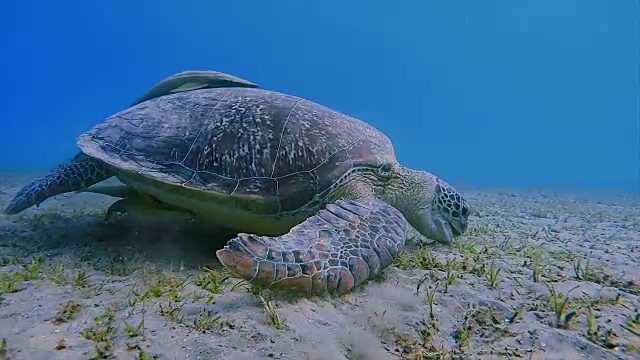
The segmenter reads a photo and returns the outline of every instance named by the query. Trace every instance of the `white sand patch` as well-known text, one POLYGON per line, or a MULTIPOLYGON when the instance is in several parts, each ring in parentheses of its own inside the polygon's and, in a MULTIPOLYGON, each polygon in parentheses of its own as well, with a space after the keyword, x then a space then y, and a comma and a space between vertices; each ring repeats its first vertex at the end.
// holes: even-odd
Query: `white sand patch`
MULTIPOLYGON (((470 232, 449 248, 430 244, 424 249, 414 244, 383 277, 343 297, 290 299, 264 291, 261 296, 276 310, 271 322, 260 298, 243 285, 232 290, 235 280, 223 281, 224 275, 215 260, 215 250, 223 241, 212 233, 183 224, 105 224, 101 217, 112 198, 89 194, 59 196, 18 216, 0 216, 0 339, 6 339, 6 348, 0 348, 0 359, 84 359, 99 357, 158 359, 411 359, 464 358, 487 359, 512 358, 537 359, 640 359, 640 203, 623 195, 573 195, 541 191, 520 192, 477 189, 464 191, 477 213, 471 219, 470 232), (556 290, 560 308, 567 292, 576 286, 557 323, 549 293, 556 290), (200 269, 208 265, 214 272, 200 269)), ((0 205, 5 205, 25 179, 4 176, 0 193, 0 205)))

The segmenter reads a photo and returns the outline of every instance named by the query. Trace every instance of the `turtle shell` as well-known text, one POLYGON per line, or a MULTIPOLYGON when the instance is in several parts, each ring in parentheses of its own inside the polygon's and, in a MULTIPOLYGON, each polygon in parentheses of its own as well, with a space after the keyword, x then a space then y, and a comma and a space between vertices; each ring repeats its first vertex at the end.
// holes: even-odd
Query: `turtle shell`
POLYGON ((126 173, 133 173, 168 184, 200 191, 220 193, 232 197, 267 198, 277 204, 272 213, 294 211, 320 196, 337 181, 355 170, 364 168, 387 169, 396 162, 391 141, 382 133, 367 123, 302 98, 257 88, 215 88, 180 92, 149 100, 115 114, 79 137, 77 144, 84 153, 99 159, 126 173))

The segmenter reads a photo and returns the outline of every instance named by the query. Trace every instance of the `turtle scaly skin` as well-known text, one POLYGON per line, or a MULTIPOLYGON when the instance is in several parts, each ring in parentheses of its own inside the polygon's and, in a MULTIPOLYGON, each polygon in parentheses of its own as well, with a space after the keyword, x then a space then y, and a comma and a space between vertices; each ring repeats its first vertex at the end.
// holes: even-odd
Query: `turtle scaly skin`
POLYGON ((7 208, 7 213, 15 213, 56 193, 81 190, 112 174, 136 191, 171 207, 192 213, 202 221, 236 230, 239 234, 217 253, 218 260, 233 274, 259 286, 298 290, 309 293, 344 293, 378 274, 393 261, 404 244, 409 227, 441 243, 448 243, 466 231, 469 208, 464 198, 443 180, 428 172, 406 168, 397 162, 391 141, 382 133, 368 124, 315 103, 294 96, 256 88, 217 88, 186 91, 154 98, 117 113, 80 136, 77 143, 83 154, 21 190, 7 208))

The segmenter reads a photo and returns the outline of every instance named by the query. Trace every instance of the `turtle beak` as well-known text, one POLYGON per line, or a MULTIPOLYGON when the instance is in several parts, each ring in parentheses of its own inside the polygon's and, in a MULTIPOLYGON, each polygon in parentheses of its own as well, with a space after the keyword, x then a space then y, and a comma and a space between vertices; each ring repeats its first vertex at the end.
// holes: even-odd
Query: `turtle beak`
POLYGON ((452 219, 454 220, 449 220, 448 222, 454 235, 456 236, 460 236, 461 235, 467 230, 468 226, 468 222, 464 221, 462 221, 459 219, 452 219))
POLYGON ((449 222, 443 215, 438 213, 433 218, 432 238, 437 241, 444 244, 450 244, 454 239, 454 228, 449 222))
POLYGON ((449 244, 454 241, 455 237, 459 236, 465 232, 467 228, 467 222, 459 219, 453 219, 451 220, 445 215, 433 208, 427 213, 423 214, 423 215, 415 228, 426 237, 443 244, 449 244))

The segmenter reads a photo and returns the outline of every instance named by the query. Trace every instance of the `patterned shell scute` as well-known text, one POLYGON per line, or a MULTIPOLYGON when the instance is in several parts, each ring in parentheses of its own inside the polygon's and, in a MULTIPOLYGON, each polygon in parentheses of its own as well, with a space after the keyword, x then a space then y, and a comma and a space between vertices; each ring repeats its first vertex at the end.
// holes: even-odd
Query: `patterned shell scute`
POLYGON ((268 90, 249 88, 217 88, 176 93, 142 103, 115 114, 80 137, 77 144, 86 153, 119 168, 142 174, 151 178, 192 188, 235 195, 250 195, 279 198, 282 211, 295 210, 329 187, 342 176, 355 167, 386 167, 396 161, 392 144, 386 136, 368 124, 315 103, 296 97, 268 90))

